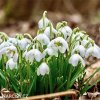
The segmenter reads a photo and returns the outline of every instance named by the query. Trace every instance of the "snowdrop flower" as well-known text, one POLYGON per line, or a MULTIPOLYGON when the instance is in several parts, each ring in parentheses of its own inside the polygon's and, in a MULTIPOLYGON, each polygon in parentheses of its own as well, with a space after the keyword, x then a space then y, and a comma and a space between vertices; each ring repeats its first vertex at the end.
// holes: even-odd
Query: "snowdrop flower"
POLYGON ((44 33, 49 39, 51 34, 52 32, 52 35, 55 34, 57 34, 57 31, 51 26, 47 27, 46 26, 44 33), (51 28, 50 29, 50 27, 51 27, 51 28), (51 33, 50 34, 50 32, 51 32, 51 33))
POLYGON ((44 61, 39 67, 37 70, 37 75, 39 76, 40 75, 45 76, 43 75, 49 74, 49 67, 44 61))
POLYGON ((77 32, 73 34, 72 35, 72 40, 76 40, 81 41, 86 37, 86 35, 80 31, 77 32))
POLYGON ((49 43, 48 48, 51 48, 56 51, 60 51, 61 53, 65 53, 66 49, 68 51, 69 50, 68 43, 61 37, 56 37, 58 38, 54 39, 49 43))
POLYGON ((13 61, 12 57, 11 59, 8 60, 6 64, 6 69, 10 68, 11 70, 17 68, 17 63, 13 61))
POLYGON ((33 49, 27 52, 26 50, 23 56, 24 56, 27 62, 28 60, 31 64, 35 59, 37 62, 41 62, 40 61, 43 57, 42 53, 37 49, 33 49))
POLYGON ((47 17, 46 19, 46 12, 47 14, 46 10, 43 14, 43 16, 38 23, 38 27, 40 28, 44 28, 47 27, 50 22, 48 19, 47 17))
POLYGON ((100 58, 100 49, 95 43, 94 46, 88 48, 86 52, 85 57, 87 58, 92 55, 94 57, 100 58))
POLYGON ((6 55, 9 59, 12 58, 13 58, 14 61, 17 61, 18 57, 17 48, 16 47, 12 45, 13 46, 6 47, 1 49, 0 51, 0 55, 5 54, 6 54, 6 55))
POLYGON ((7 41, 15 45, 17 45, 18 41, 16 38, 13 38, 9 37, 7 41))
POLYGON ((32 42, 28 39, 26 38, 22 38, 24 39, 18 40, 18 46, 19 46, 21 50, 25 50, 27 45, 31 43, 32 42))
POLYGON ((71 36, 72 32, 72 29, 68 26, 63 26, 65 27, 61 27, 58 31, 59 31, 63 34, 65 39, 68 37, 66 36, 71 36))
POLYGON ((58 51, 55 50, 51 48, 46 48, 48 49, 45 49, 43 53, 43 54, 45 58, 46 54, 51 55, 49 56, 54 56, 58 57, 58 51))
POLYGON ((5 47, 7 47, 13 45, 12 43, 8 42, 4 42, 0 44, 0 49, 1 49, 5 47))
POLYGON ((85 55, 86 50, 84 46, 80 45, 77 45, 72 51, 72 56, 75 52, 79 53, 83 58, 85 55))
POLYGON ((88 39, 84 39, 81 41, 81 45, 86 46, 87 45, 87 47, 92 47, 92 42, 89 40, 88 39), (87 44, 88 44, 88 45, 87 44))
POLYGON ((50 39, 44 34, 41 34, 37 35, 34 39, 34 41, 38 41, 39 42, 43 45, 48 45, 50 43, 50 39))
POLYGON ((69 62, 69 63, 73 65, 73 66, 77 66, 80 61, 84 67, 85 66, 85 62, 82 57, 78 54, 74 54, 70 57, 69 62))

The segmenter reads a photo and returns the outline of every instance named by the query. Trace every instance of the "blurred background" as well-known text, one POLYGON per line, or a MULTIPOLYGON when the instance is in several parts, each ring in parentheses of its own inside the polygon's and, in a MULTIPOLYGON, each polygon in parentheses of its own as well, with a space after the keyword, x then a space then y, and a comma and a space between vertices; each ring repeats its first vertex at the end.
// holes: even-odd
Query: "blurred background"
POLYGON ((38 26, 37 28, 37 24, 39 20, 42 16, 42 14, 44 10, 48 11, 47 17, 54 23, 54 26, 58 21, 62 21, 64 20, 68 22, 69 26, 73 27, 72 28, 76 27, 80 27, 81 29, 86 31, 96 42, 100 47, 100 0, 0 0, 0 31, 6 32, 7 34, 11 36, 15 35, 16 31, 18 33, 27 33, 25 32, 32 34, 33 37, 36 33, 38 26))

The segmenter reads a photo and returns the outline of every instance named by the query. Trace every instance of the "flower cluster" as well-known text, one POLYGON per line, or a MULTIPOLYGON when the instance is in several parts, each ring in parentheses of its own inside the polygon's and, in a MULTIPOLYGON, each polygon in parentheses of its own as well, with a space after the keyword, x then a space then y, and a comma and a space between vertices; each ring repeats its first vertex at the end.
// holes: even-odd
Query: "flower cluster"
MULTIPOLYGON (((27 87, 28 94, 29 96, 32 90, 33 90, 35 94, 40 93, 41 95, 41 90, 36 91, 36 83, 42 88, 43 92, 47 93, 48 92, 54 92, 55 86, 58 90, 57 91, 63 90, 63 88, 61 89, 62 84, 64 85, 65 89, 67 89, 71 88, 71 87, 78 78, 79 77, 74 76, 74 74, 78 76, 82 75, 80 70, 84 68, 85 64, 85 59, 91 56, 98 58, 100 58, 100 49, 95 43, 86 33, 82 31, 78 28, 72 29, 66 24, 68 23, 64 21, 57 23, 56 27, 55 29, 53 25, 51 22, 46 16, 46 12, 44 12, 43 16, 40 20, 38 24, 39 29, 35 38, 33 38, 28 34, 23 34, 25 35, 20 34, 16 34, 16 36, 12 38, 13 37, 8 37, 5 33, 1 32, 0 33, 0 65, 1 63, 0 69, 2 69, 4 74, 5 72, 9 73, 9 74, 13 73, 13 78, 11 78, 17 82, 15 86, 14 85, 13 80, 9 79, 9 75, 5 76, 8 77, 9 81, 12 81, 10 88, 14 90, 15 91, 24 93, 24 92, 23 88, 27 87), (14 87, 17 86, 21 87, 21 89, 17 89, 14 87), (66 82, 67 86, 67 88, 65 84, 62 83, 66 82), (73 83, 70 87, 70 85, 71 81, 73 83), (27 84, 31 84, 29 88, 27 84), (70 75, 71 72, 73 76, 70 75), (41 85, 41 84, 45 84, 46 85, 41 85), (77 70, 80 71, 78 73, 77 70), (77 68, 79 67, 79 70, 77 68), (6 63, 6 68, 5 66, 6 63), (70 80, 75 80, 73 81, 70 80), (39 83, 36 82, 41 82, 39 83), (76 74, 75 73, 76 70, 76 74)), ((3 87, 6 85, 0 85, 3 87)))

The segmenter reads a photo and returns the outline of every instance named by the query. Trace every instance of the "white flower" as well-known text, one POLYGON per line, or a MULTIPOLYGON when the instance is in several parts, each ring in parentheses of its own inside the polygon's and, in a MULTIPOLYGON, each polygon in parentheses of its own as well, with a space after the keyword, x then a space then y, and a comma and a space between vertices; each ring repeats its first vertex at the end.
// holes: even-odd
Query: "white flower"
POLYGON ((88 39, 84 39, 81 41, 81 45, 86 46, 88 43, 88 47, 91 47, 92 45, 91 41, 88 40, 88 39))
POLYGON ((45 74, 49 74, 49 67, 44 61, 39 67, 37 70, 37 75, 39 76, 40 75, 44 76, 45 74))
POLYGON ((29 39, 25 38, 24 38, 20 40, 18 40, 18 46, 19 46, 21 50, 25 50, 28 44, 32 43, 31 42, 29 39))
POLYGON ((35 42, 36 40, 42 44, 43 45, 48 45, 50 41, 50 39, 44 34, 41 34, 37 35, 34 39, 35 42))
POLYGON ((45 57, 46 54, 51 55, 49 56, 54 56, 58 57, 58 51, 55 50, 51 48, 46 48, 48 49, 45 49, 43 53, 44 57, 45 57))
POLYGON ((71 56, 69 60, 69 63, 73 65, 73 66, 77 66, 79 62, 80 61, 83 66, 85 66, 85 62, 82 57, 78 54, 75 54, 71 56))
POLYGON ((88 48, 86 52, 85 57, 87 58, 92 55, 94 57, 100 58, 100 49, 95 43, 94 46, 88 48))
POLYGON ((52 25, 50 29, 50 25, 48 28, 47 26, 44 32, 45 35, 49 38, 50 38, 50 32, 53 34, 57 34, 57 32, 53 27, 52 25))
POLYGON ((72 35, 72 40, 75 40, 73 39, 81 41, 82 39, 85 35, 81 32, 76 32, 76 33, 72 35))
POLYGON ((76 53, 75 52, 79 53, 83 58, 85 55, 86 50, 84 46, 80 45, 78 45, 72 50, 72 54, 76 53))
POLYGON ((68 26, 63 26, 65 27, 61 27, 59 30, 64 36, 65 40, 67 37, 68 35, 69 37, 72 33, 72 29, 68 26))
POLYGON ((27 52, 26 50, 23 56, 26 58, 26 61, 29 61, 31 64, 35 59, 37 62, 41 62, 40 61, 43 57, 42 53, 37 49, 33 49, 27 52))
POLYGON ((47 27, 50 22, 48 19, 47 17, 46 19, 46 12, 47 14, 46 10, 43 14, 43 16, 38 23, 38 27, 40 28, 44 28, 47 27))
POLYGON ((43 17, 38 23, 38 27, 41 28, 46 28, 44 27, 49 26, 47 25, 51 22, 46 18, 43 19, 43 17))
POLYGON ((65 53, 66 49, 68 51, 69 50, 68 43, 65 41, 66 40, 61 37, 56 37, 58 38, 54 39, 49 43, 48 48, 51 48, 56 51, 60 51, 61 53, 65 53))
POLYGON ((1 57, 3 53, 4 54, 10 59, 11 58, 13 58, 14 61, 17 61, 18 60, 18 56, 17 49, 16 47, 12 45, 12 46, 2 48, 0 51, 0 52, 1 57))
POLYGON ((0 50, 4 48, 5 47, 7 47, 13 45, 12 43, 8 42, 4 42, 0 44, 0 50))
POLYGON ((8 69, 9 67, 12 71, 12 69, 17 68, 17 63, 13 61, 12 57, 11 59, 8 60, 6 64, 6 68, 8 69))
POLYGON ((13 38, 9 37, 7 41, 15 45, 17 45, 18 41, 16 38, 13 38))

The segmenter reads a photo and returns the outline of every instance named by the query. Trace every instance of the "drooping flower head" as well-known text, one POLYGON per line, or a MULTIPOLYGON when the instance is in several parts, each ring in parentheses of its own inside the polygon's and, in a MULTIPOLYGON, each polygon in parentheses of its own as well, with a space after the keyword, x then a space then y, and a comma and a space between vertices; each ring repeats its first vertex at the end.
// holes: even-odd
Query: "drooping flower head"
POLYGON ((96 57, 96 58, 100 59, 100 49, 95 43, 94 46, 89 47, 86 51, 85 57, 88 58, 90 56, 96 57))
POLYGON ((73 65, 73 66, 77 66, 80 61, 82 65, 85 66, 85 62, 82 57, 78 54, 74 54, 70 57, 69 62, 69 63, 73 65))
POLYGON ((25 50, 28 44, 32 43, 31 42, 30 40, 26 38, 22 38, 21 40, 18 40, 18 46, 19 46, 21 50, 25 50))
POLYGON ((67 37, 71 36, 72 32, 72 30, 67 24, 67 22, 63 21, 62 23, 60 22, 58 23, 56 29, 57 27, 58 32, 60 32, 64 37, 64 39, 67 39, 67 37))
POLYGON ((18 59, 18 55, 17 48, 16 47, 12 45, 13 46, 6 47, 0 50, 0 53, 1 55, 4 54, 10 59, 11 58, 13 58, 14 61, 17 61, 18 59))
POLYGON ((38 35, 34 38, 34 42, 35 40, 38 44, 38 42, 42 45, 48 45, 50 41, 50 39, 44 34, 40 34, 38 35))
POLYGON ((50 70, 48 65, 44 62, 37 68, 37 75, 39 76, 40 75, 45 76, 43 75, 49 74, 49 72, 50 70))
POLYGON ((8 60, 6 64, 6 69, 8 69, 8 68, 12 70, 13 69, 17 68, 17 63, 13 61, 12 57, 11 59, 8 60))
POLYGON ((28 60, 31 64, 35 59, 37 62, 40 62, 43 57, 42 53, 37 49, 33 49, 27 52, 26 50, 23 55, 25 58, 27 62, 28 60))
POLYGON ((43 16, 38 23, 38 27, 40 28, 44 28, 47 27, 50 22, 48 19, 47 17, 46 19, 46 15, 47 11, 44 11, 43 16))
POLYGON ((49 43, 48 48, 51 48, 55 50, 56 51, 60 51, 61 53, 65 53, 66 49, 68 51, 69 50, 68 43, 65 41, 66 40, 61 37, 58 37, 54 39, 49 43))

